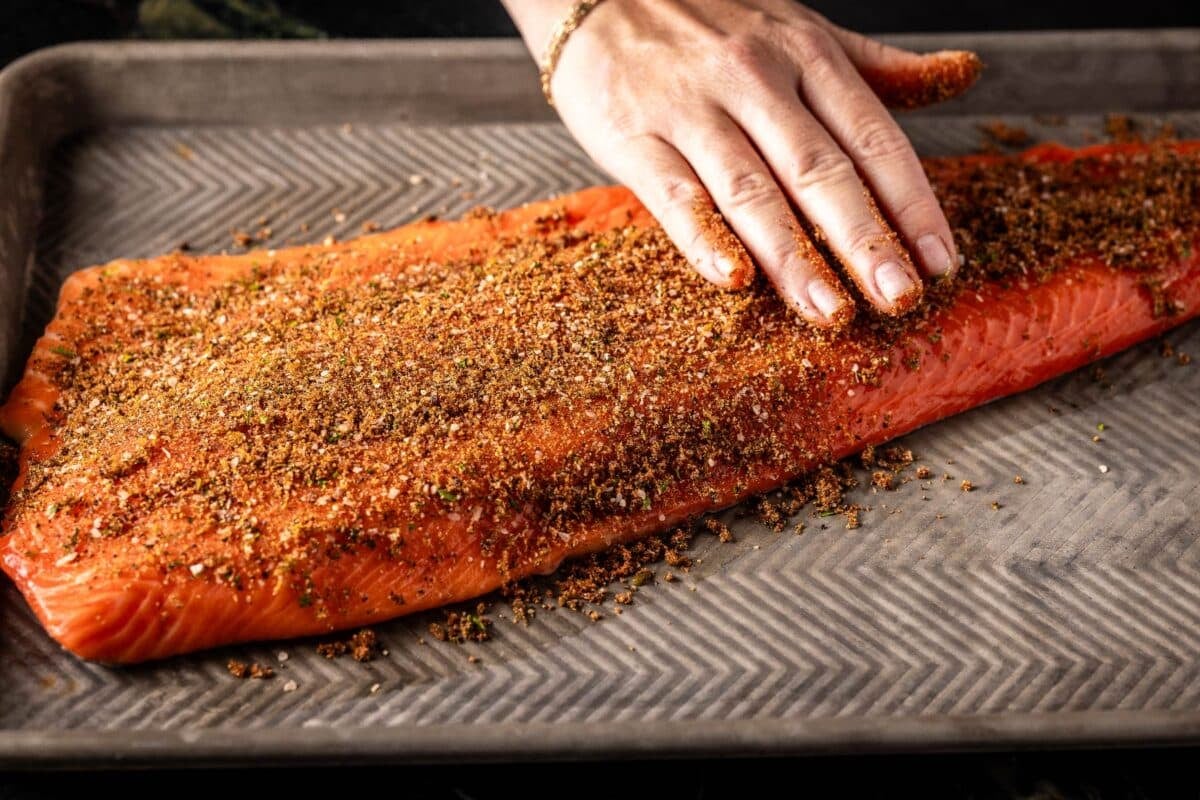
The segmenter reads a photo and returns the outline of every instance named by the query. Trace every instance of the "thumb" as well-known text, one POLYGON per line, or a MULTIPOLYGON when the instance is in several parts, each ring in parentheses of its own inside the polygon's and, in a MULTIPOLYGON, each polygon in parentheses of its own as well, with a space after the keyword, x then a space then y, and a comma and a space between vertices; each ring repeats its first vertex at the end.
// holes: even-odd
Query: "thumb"
POLYGON ((903 109, 913 109, 944 101, 960 95, 972 86, 980 76, 984 65, 978 55, 969 51, 942 51, 926 54, 919 54, 886 45, 857 33, 829 24, 829 28, 865 81, 888 107, 903 109))

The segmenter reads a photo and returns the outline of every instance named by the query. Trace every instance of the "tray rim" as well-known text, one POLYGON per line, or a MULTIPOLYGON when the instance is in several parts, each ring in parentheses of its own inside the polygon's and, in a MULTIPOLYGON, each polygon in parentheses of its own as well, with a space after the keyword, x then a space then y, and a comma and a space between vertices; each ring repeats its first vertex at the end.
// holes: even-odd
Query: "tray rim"
POLYGON ((625 722, 586 723, 470 724, 352 728, 312 727, 236 730, 215 728, 190 731, 122 730, 118 741, 113 731, 85 729, 65 731, 0 731, 0 769, 23 771, 62 768, 220 767, 290 765, 528 761, 585 761, 620 758, 714 758, 934 752, 975 752, 1036 747, 1066 748, 1175 745, 1200 741, 1200 712, 1114 710, 959 716, 828 718, 811 720, 664 721, 634 724, 625 722))
MULTIPOLYGON (((1200 711, 1107 711, 1012 713, 971 716, 880 717, 624 723, 480 724, 342 728, 298 727, 234 730, 223 728, 169 731, 86 729, 0 729, 0 768, 11 770, 80 767, 206 766, 280 764, 484 761, 527 759, 554 760, 676 756, 699 757, 970 750, 1041 746, 1064 747, 1200 743, 1200 711)), ((21 103, 31 104, 35 118, 55 101, 48 93, 39 94, 40 82, 55 83, 57 92, 84 91, 75 79, 95 65, 210 63, 234 58, 260 62, 279 62, 301 58, 373 63, 387 59, 451 61, 481 57, 511 61, 534 76, 534 66, 519 38, 501 37, 473 39, 417 39, 289 41, 77 42, 37 50, 0 69, 0 168, 11 147, 21 103)), ((1160 46, 1200 49, 1200 28, 1130 30, 907 34, 880 37, 900 46, 927 47, 992 45, 1015 51, 1050 51, 1069 42, 1121 52, 1160 46)), ((149 117, 117 109, 103 123, 111 126, 205 124, 204 114, 173 111, 149 117)), ((66 137, 97 126, 83 114, 46 126, 34 152, 40 157, 66 137)), ((15 246, 32 254, 32 229, 15 246)), ((538 104, 538 119, 553 120, 549 110, 538 104)), ((531 80, 528 92, 541 101, 531 80)), ((45 178, 35 164, 38 186, 45 178)))
MULTIPOLYGON (((422 58, 455 58, 485 55, 530 57, 522 39, 514 36, 435 38, 347 38, 308 40, 243 39, 237 40, 80 40, 43 47, 17 58, 0 70, 0 80, 15 74, 73 60, 113 59, 210 59, 214 57, 250 56, 260 60, 288 60, 300 56, 377 58, 382 55, 416 56, 422 58)), ((1200 39, 1200 26, 1194 27, 1107 29, 1066 29, 1015 31, 975 31, 920 33, 883 33, 872 37, 902 46, 931 48, 957 43, 960 47, 973 43, 994 43, 1012 50, 1042 50, 1054 47, 1065 41, 1125 50, 1143 48, 1149 43, 1194 47, 1200 39)))

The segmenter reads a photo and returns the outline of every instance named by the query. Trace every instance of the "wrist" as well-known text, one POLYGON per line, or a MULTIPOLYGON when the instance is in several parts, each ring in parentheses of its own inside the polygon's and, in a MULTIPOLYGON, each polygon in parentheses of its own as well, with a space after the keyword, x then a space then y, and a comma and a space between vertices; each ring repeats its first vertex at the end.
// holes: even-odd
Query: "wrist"
POLYGON ((575 4, 573 0, 501 0, 504 6, 516 25, 527 47, 536 60, 540 60, 547 43, 555 27, 568 15, 575 4))

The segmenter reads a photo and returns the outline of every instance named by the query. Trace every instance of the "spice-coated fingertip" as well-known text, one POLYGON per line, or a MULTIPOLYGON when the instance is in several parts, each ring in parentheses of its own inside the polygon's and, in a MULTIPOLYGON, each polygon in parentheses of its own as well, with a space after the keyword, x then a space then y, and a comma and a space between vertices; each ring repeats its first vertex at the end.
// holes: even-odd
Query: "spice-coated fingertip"
POLYGON ((809 282, 805 290, 806 295, 805 302, 801 303, 801 310, 806 319, 817 326, 837 328, 843 327, 853 319, 855 311, 851 298, 840 288, 821 278, 817 278, 809 282))
POLYGON ((734 291, 743 290, 749 286, 753 278, 753 263, 748 261, 744 264, 731 261, 720 255, 716 255, 710 258, 703 258, 692 261, 693 268, 702 277, 709 282, 723 289, 734 291))
POLYGON ((740 254, 734 253, 718 253, 714 259, 717 271, 722 275, 722 287, 732 290, 742 290, 748 287, 752 281, 754 273, 754 264, 744 252, 740 254))
POLYGON ((879 293, 887 303, 895 305, 908 295, 920 289, 919 282, 897 261, 888 261, 876 266, 874 273, 874 279, 879 293))
POLYGON ((815 279, 808 284, 807 289, 808 297, 813 307, 817 309, 824 317, 832 319, 838 311, 846 302, 845 297, 826 281, 821 279, 815 279))
POLYGON ((984 70, 985 64, 976 53, 968 51, 940 51, 925 54, 913 64, 897 68, 868 67, 860 70, 863 77, 884 103, 891 108, 915 109, 947 100, 962 94, 978 80, 984 70))
POLYGON ((922 283, 918 281, 912 284, 906 292, 890 300, 890 305, 882 310, 890 316, 902 316, 913 310, 920 302, 924 293, 924 288, 922 283))
POLYGON ((712 253, 713 270, 721 276, 719 280, 709 279, 725 288, 736 290, 746 288, 751 283, 754 273, 754 264, 741 241, 735 235, 722 215, 716 209, 709 198, 705 195, 697 199, 693 207, 694 221, 701 232, 704 243, 712 253))
POLYGON ((957 260, 941 237, 935 234, 926 234, 918 239, 916 245, 918 259, 928 274, 935 277, 947 275, 954 271, 957 260))

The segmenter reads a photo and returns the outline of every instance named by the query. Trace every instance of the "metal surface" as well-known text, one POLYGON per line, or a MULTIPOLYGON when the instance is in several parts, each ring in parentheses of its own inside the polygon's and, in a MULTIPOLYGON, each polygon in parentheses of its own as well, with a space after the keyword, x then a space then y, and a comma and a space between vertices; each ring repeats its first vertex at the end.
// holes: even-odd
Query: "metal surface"
MULTIPOLYGON (((319 658, 310 641, 243 646, 122 670, 84 663, 62 652, 41 630, 11 584, 0 586, 0 766, 601 756, 621 753, 696 754, 983 747, 1040 742, 1068 744, 1163 742, 1200 739, 1200 549, 1192 511, 1200 477, 1200 453, 1188 432, 1200 431, 1200 368, 1178 366, 1149 343, 1105 362, 1107 386, 1080 372, 905 437, 922 463, 955 479, 857 499, 873 507, 860 530, 846 531, 838 520, 811 519, 804 535, 774 534, 729 512, 737 544, 698 539, 698 564, 682 583, 646 586, 634 606, 597 624, 567 611, 543 612, 529 628, 499 621, 492 643, 462 646, 419 640, 432 617, 423 615, 377 627, 390 655, 366 665, 319 658), (235 681, 223 667, 230 657, 276 664, 274 681, 235 681), (965 477, 978 487, 968 495, 956 487, 965 477), (1103 420, 1104 442, 1090 440, 1103 420)), ((256 230, 266 215, 277 245, 354 234, 367 219, 391 226, 430 213, 455 215, 476 204, 504 206, 604 181, 539 101, 534 68, 516 42, 149 45, 80 45, 35 55, 0 74, 0 346, 0 369, 11 377, 48 313, 60 279, 74 268, 120 256, 156 255, 186 241, 197 251, 231 247, 231 230, 256 230)), ((900 40, 918 47, 977 46, 992 68, 972 98, 902 120, 924 154, 949 154, 978 147, 980 121, 1001 118, 1071 144, 1102 131, 1103 112, 1133 110, 1150 126, 1169 118, 1184 135, 1200 135, 1200 32, 929 37, 900 40)), ((1192 324, 1167 338, 1200 357, 1200 328, 1192 324)))

